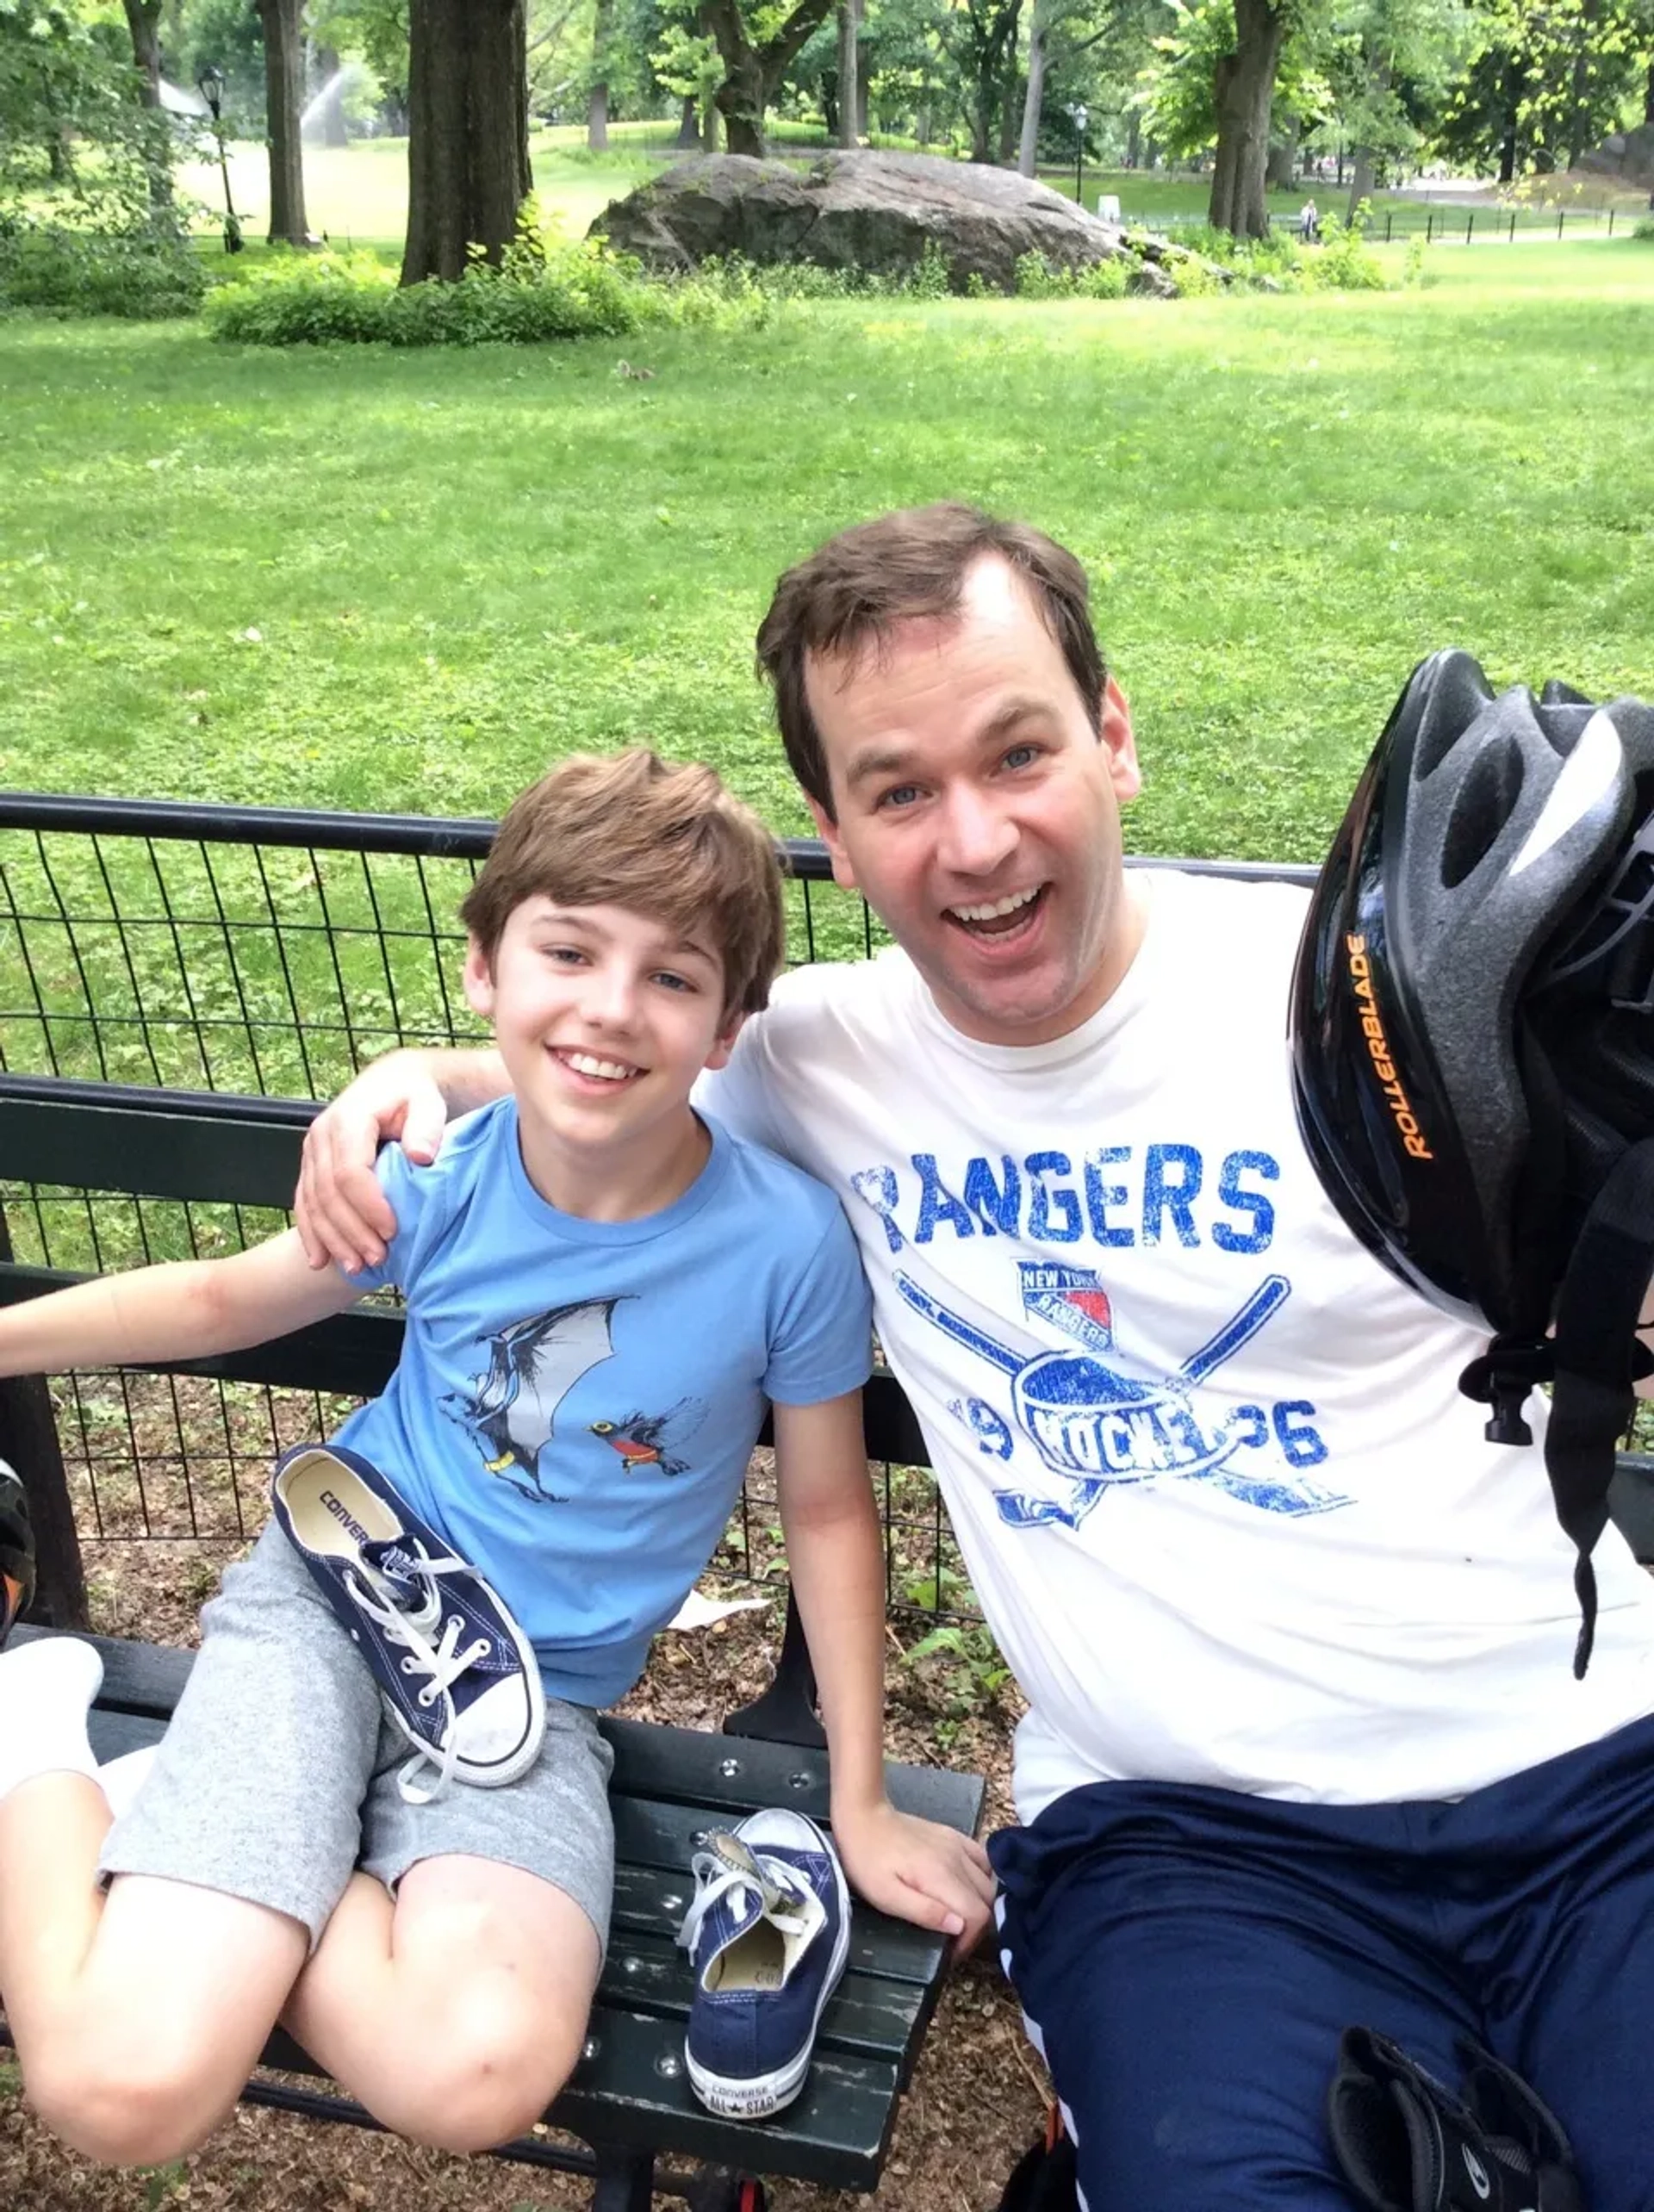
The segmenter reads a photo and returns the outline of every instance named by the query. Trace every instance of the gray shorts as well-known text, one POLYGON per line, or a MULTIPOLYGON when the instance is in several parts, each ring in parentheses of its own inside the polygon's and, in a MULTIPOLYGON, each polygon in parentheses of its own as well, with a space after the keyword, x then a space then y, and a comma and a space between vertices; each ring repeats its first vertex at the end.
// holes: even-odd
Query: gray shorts
POLYGON ((544 1746, 532 1769, 501 1789, 452 1783, 430 1804, 408 1805, 396 1782, 412 1748, 383 1715, 376 1687, 364 1661, 283 1533, 271 1523, 246 1561, 229 1567, 219 1593, 202 1611, 202 1646, 151 1771, 131 1805, 109 1832, 99 1866, 102 1874, 143 1873, 208 1887, 270 1907, 306 1924, 313 1948, 356 1867, 377 1877, 392 1893, 412 1865, 434 1856, 460 1853, 518 1867, 557 1886, 581 1906, 606 1944, 613 1878, 613 1838, 606 1792, 613 1757, 590 1709, 547 1698, 544 1746))

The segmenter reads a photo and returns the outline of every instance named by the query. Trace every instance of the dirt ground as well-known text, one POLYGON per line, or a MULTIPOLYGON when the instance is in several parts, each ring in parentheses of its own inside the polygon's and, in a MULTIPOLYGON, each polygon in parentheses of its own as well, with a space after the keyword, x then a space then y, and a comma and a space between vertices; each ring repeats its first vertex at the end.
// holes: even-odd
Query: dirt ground
MULTIPOLYGON (((0 2060, 0 2206, 22 2212, 558 2212, 586 2203, 590 2184, 516 2164, 445 2157, 391 2138, 266 2112, 239 2109, 200 2152, 178 2166, 142 2172, 101 2171, 60 2148, 24 2105, 15 2066, 0 2060)), ((1047 2096, 1042 2070, 1022 2035, 1017 2007, 988 1948, 952 1973, 903 2107, 882 2184, 874 2199, 778 2181, 769 2189, 773 2212, 848 2212, 873 2202, 884 2212, 987 2212, 1010 2167, 1041 2125, 1047 2096)), ((1017 1709, 1008 1687, 985 1693, 980 1675, 947 1655, 909 1665, 892 1633, 888 1738, 892 1755, 917 1763, 961 1765, 989 1777, 988 1826, 1009 1818, 1009 1732, 1017 1709)), ((761 1689, 780 1626, 780 1600, 693 1633, 661 1637, 648 1674, 622 1710, 643 1718, 710 1727, 761 1689)), ((94 1625, 104 1632, 193 1643, 196 1612, 234 1545, 150 1542, 98 1544, 87 1548, 94 1625)))

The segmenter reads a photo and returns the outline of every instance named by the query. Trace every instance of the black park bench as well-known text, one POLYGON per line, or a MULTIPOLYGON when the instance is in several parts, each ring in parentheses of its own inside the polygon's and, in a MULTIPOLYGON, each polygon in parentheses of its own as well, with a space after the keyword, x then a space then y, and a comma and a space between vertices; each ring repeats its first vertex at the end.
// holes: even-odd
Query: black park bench
MULTIPOLYGON (((587 2149, 529 2135, 497 2155, 592 2176, 595 2212, 648 2212, 656 2190, 681 2194, 700 2212, 756 2212, 763 2196, 752 2173, 789 2176, 828 2188, 872 2190, 881 2171, 899 2103, 939 1991, 947 1948, 942 1939, 856 1904, 849 1969, 824 2016, 814 2063, 799 2100, 773 2122, 754 2125, 715 2117, 693 2099, 681 2055, 691 1972, 673 1939, 692 1891, 689 1864, 698 1835, 765 1805, 789 1805, 824 1821, 828 1806, 826 1762, 801 1632, 792 1607, 775 1681, 764 1697, 726 1719, 723 1734, 608 1718, 603 1724, 616 1752, 612 1792, 618 1862, 612 1942, 580 2066, 545 2119, 587 2149)), ((308 1106, 292 1102, 115 1086, 49 1078, 0 1076, 0 1157, 9 1184, 283 1209, 293 1190, 308 1106)), ((34 1616, 68 1627, 84 1619, 78 1552, 52 1401, 41 1380, 0 1382, 0 1452, 25 1476, 40 1542, 40 1589, 34 1616)), ((358 1308, 253 1351, 164 1370, 356 1398, 380 1390, 397 1356, 402 1325, 396 1314, 358 1308)), ((105 1760, 159 1737, 190 1668, 189 1651, 98 1637, 106 1673, 91 1725, 94 1750, 105 1760)), ((251 2103, 371 2126, 359 2105, 290 2078, 319 2071, 280 2030, 244 2095, 251 2103)), ((888 1786, 899 1806, 972 1833, 983 1809, 982 1780, 952 1771, 891 1765, 888 1786)), ((880 1374, 867 1392, 869 1457, 923 1464, 918 1427, 896 1384, 880 1374)), ((74 1271, 15 1264, 9 1238, 0 1246, 0 1302, 11 1303, 78 1278, 74 1271)))

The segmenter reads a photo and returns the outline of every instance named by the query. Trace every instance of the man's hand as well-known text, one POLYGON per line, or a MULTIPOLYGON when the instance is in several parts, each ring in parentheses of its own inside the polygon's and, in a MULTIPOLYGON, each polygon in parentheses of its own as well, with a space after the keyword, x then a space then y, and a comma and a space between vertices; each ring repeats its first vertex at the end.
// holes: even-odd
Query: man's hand
POLYGON ((366 1067, 314 1121, 306 1136, 295 1207, 295 1221, 308 1264, 317 1270, 336 1263, 348 1276, 380 1264, 397 1224, 374 1174, 374 1161, 381 1140, 399 1139, 410 1161, 422 1165, 434 1160, 443 1140, 448 1115, 445 1098, 423 1056, 414 1051, 393 1052, 366 1067))
POLYGON ((996 1883, 981 1843, 948 1827, 901 1812, 883 1798, 869 1806, 849 1809, 834 1805, 833 1836, 851 1884, 864 1899, 879 1909, 954 1938, 954 1955, 962 1955, 978 1942, 990 1918, 996 1883))

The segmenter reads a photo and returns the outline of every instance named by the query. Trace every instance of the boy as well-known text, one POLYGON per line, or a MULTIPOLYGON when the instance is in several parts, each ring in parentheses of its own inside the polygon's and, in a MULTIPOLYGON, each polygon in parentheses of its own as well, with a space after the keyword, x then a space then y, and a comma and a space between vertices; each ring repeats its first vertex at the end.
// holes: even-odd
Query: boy
MULTIPOLYGON (((687 1102, 696 1077, 724 1063, 745 1014, 763 1006, 783 943, 779 878, 768 836, 711 774, 637 752, 566 763, 517 800, 464 905, 467 999, 492 1025, 516 1092, 463 1123, 429 1171, 389 1146, 380 1168, 403 1229, 370 1278, 313 1271, 292 1232, 227 1260, 152 1268, 85 1285, 0 1314, 0 1373, 196 1355, 288 1332, 349 1305, 367 1282, 400 1283, 409 1307, 406 1349, 384 1396, 355 1414, 328 1451, 289 1455, 277 1481, 308 1486, 289 1520, 307 1539, 364 1465, 494 1591, 531 1643, 545 1693, 544 1745, 529 1770, 501 1787, 398 1786, 408 1747, 389 1725, 355 1632, 345 1627, 290 1538, 274 1524, 204 1612, 202 1651, 151 1774, 115 1824, 84 1731, 100 1670, 90 1646, 58 1638, 0 1656, 0 1985, 32 2101, 72 2146, 115 2163, 165 2160, 197 2143, 230 2109, 277 2018, 388 2128, 456 2150, 501 2141, 537 2120, 577 2060, 602 1954, 612 1854, 606 1796, 609 1757, 591 1710, 622 1694, 718 1538, 764 1411, 774 1401, 783 1524, 830 1743, 835 1836, 849 1874, 872 1903, 956 1935, 980 1929, 991 1886, 979 1845, 894 1811, 881 1787, 882 1563, 858 1419, 870 1336, 865 1286, 836 1202, 806 1177, 699 1118, 687 1102)), ((417 1635, 392 1611, 401 1668, 439 1708, 485 1646, 457 1571, 424 1585, 431 1606, 417 1635)))

